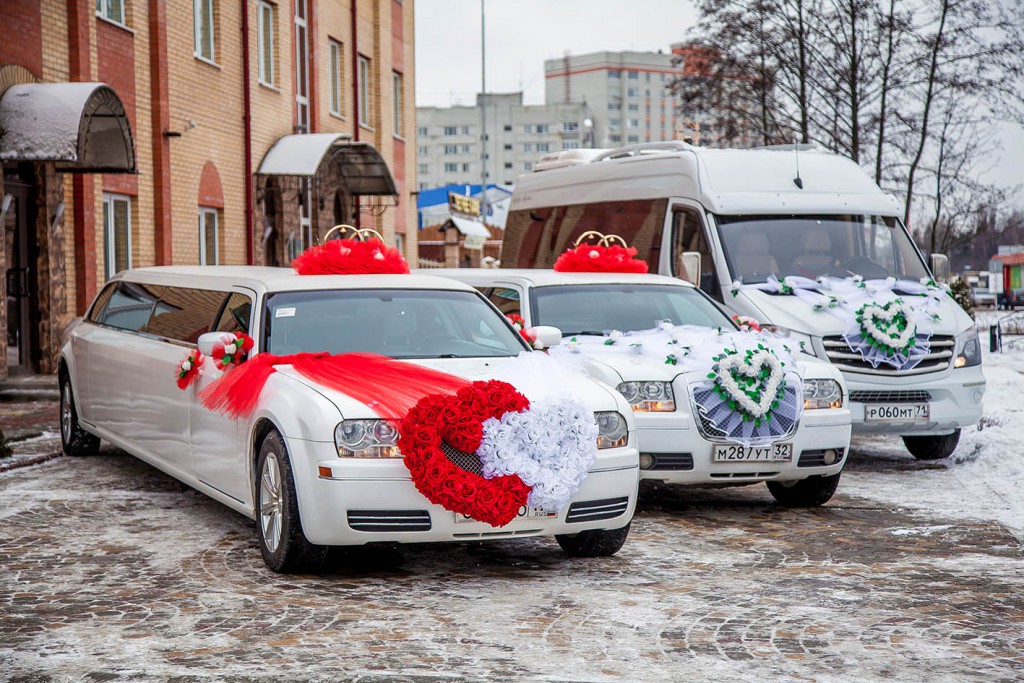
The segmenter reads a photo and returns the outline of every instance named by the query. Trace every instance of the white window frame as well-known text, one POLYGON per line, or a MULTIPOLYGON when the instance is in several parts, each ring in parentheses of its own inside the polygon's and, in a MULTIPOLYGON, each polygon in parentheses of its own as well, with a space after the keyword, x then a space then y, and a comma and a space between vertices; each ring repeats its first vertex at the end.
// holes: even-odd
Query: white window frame
POLYGON ((125 0, 96 0, 96 14, 103 19, 121 26, 126 27, 126 15, 125 0), (119 11, 119 14, 115 16, 115 9, 119 11))
POLYGON ((272 87, 276 86, 275 43, 276 39, 276 18, 277 10, 276 6, 264 0, 259 0, 258 7, 258 79, 261 84, 272 87), (270 25, 269 31, 266 30, 266 23, 269 19, 270 25))
POLYGON ((214 0, 193 0, 194 38, 194 57, 212 64, 216 64, 216 27, 214 19, 214 0), (202 45, 202 27, 205 20, 209 25, 209 45, 202 45), (205 55, 203 51, 204 47, 209 49, 209 56, 205 55))
POLYGON ((330 85, 329 98, 329 110, 331 114, 344 118, 342 109, 344 101, 343 96, 343 45, 339 42, 331 39, 328 41, 329 47, 329 81, 330 85))
POLYGON ((126 238, 126 262, 125 269, 132 268, 131 211, 131 197, 112 193, 103 193, 102 197, 103 209, 104 249, 104 264, 105 278, 109 279, 117 272, 115 263, 116 255, 116 232, 113 225, 115 214, 115 205, 120 202, 127 205, 126 217, 127 223, 125 234, 126 238))
POLYGON ((371 119, 372 113, 370 98, 371 90, 371 62, 369 58, 361 54, 358 57, 358 72, 359 104, 358 121, 359 125, 372 129, 372 123, 371 119))
POLYGON ((216 208, 200 206, 198 214, 199 228, 199 265, 219 265, 219 212, 216 208), (213 237, 214 251, 212 262, 208 260, 208 255, 206 249, 206 216, 213 216, 213 227, 214 233, 213 237))
POLYGON ((403 75, 396 71, 392 71, 393 130, 393 134, 398 137, 404 137, 403 104, 404 99, 403 94, 403 75))
POLYGON ((303 132, 310 133, 309 70, 309 33, 307 17, 308 13, 308 7, 305 0, 295 0, 294 31, 295 35, 294 39, 295 53, 294 63, 296 114, 296 124, 303 132))

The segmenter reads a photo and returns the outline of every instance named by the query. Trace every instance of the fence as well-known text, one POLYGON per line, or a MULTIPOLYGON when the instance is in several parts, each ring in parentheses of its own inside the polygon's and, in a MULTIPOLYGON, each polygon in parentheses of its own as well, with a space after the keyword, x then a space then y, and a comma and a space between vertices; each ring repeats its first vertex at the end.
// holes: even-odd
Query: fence
POLYGON ((989 327, 990 351, 1002 351, 1007 348, 1014 349, 1018 347, 1024 347, 1024 313, 1012 313, 999 319, 996 324, 989 327))

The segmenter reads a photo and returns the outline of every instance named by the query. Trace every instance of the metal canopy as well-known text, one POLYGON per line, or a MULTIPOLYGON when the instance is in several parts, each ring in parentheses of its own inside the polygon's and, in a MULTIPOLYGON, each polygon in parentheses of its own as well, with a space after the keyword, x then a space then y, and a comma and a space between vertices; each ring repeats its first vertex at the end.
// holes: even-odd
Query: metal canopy
POLYGON ((398 195, 397 189, 386 163, 379 153, 371 144, 362 142, 351 142, 347 134, 318 133, 287 135, 279 138, 265 155, 256 174, 301 177, 313 177, 318 175, 321 169, 336 169, 345 182, 346 190, 353 195, 398 195))
POLYGON ((66 83, 17 84, 7 89, 0 98, 0 162, 54 161, 56 170, 66 172, 137 172, 134 142, 124 106, 113 89, 102 83, 66 83))

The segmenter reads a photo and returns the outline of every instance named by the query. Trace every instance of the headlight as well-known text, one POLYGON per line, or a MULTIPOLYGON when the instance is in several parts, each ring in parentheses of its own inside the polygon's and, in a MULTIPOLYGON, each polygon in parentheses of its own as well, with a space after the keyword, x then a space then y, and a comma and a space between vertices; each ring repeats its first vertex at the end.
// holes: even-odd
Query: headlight
POLYGON ((605 449, 625 446, 628 440, 628 428, 625 418, 617 412, 610 411, 606 412, 598 412, 594 414, 598 426, 597 449, 605 449))
POLYGON ((813 409, 841 408, 843 404, 841 386, 833 379, 808 379, 803 382, 804 400, 804 409, 813 409))
POLYGON ((634 412, 675 412, 674 393, 670 382, 654 381, 631 381, 619 384, 617 389, 626 399, 630 404, 634 412))
POLYGON ((366 419, 364 420, 344 420, 336 426, 334 437, 339 457, 374 458, 397 458, 402 457, 397 445, 399 435, 397 429, 390 421, 378 419, 366 419))
POLYGON ((980 365, 982 361, 980 340, 977 331, 971 331, 961 337, 964 341, 960 352, 956 357, 954 361, 954 368, 960 368, 980 365))
POLYGON ((774 325, 762 325, 762 330, 773 334, 786 340, 786 343, 795 351, 799 350, 810 355, 816 355, 811 336, 785 327, 774 325))

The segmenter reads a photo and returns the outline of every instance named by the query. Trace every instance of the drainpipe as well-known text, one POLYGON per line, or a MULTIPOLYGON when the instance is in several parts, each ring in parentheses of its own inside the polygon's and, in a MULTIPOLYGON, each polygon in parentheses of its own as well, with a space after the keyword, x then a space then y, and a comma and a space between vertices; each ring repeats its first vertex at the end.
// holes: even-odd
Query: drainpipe
POLYGON ((243 9, 241 26, 242 36, 243 68, 243 105, 245 201, 246 249, 246 265, 254 265, 254 234, 253 187, 254 179, 252 173, 252 129, 250 91, 250 55, 249 32, 249 3, 245 2, 241 4, 243 9))
MULTIPOLYGON (((357 40, 358 36, 357 25, 358 18, 357 7, 357 0, 351 0, 351 30, 353 82, 353 101, 354 105, 353 116, 353 141, 359 142, 360 124, 359 118, 360 106, 359 90, 360 86, 359 79, 359 54, 357 40)), ((357 229, 361 227, 359 208, 359 197, 355 196, 356 211, 353 223, 357 229)))

